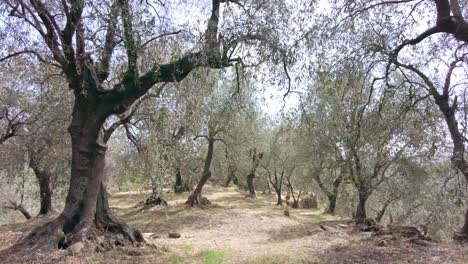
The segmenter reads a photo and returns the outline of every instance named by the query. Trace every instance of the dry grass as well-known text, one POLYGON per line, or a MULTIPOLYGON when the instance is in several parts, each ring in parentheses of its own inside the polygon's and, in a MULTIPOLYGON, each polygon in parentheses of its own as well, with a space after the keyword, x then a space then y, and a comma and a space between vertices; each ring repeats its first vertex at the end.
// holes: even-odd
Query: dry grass
MULTIPOLYGON (((237 263, 271 264, 278 263, 428 263, 468 263, 468 248, 451 244, 436 244, 430 247, 423 247, 403 243, 385 247, 376 247, 376 239, 355 231, 350 227, 338 227, 337 223, 345 223, 347 220, 340 220, 328 215, 323 215, 320 210, 290 209, 290 217, 284 216, 282 207, 275 206, 275 196, 259 194, 257 199, 250 199, 231 188, 219 188, 207 187, 204 194, 215 204, 206 209, 189 208, 184 205, 187 194, 169 194, 164 197, 169 203, 169 207, 159 207, 143 210, 135 205, 146 198, 149 194, 129 193, 114 194, 111 198, 111 205, 121 217, 131 225, 140 229, 149 243, 158 248, 148 246, 140 248, 120 248, 104 253, 87 252, 74 257, 67 251, 57 251, 52 254, 42 255, 38 254, 15 260, 18 263, 175 263, 200 263, 204 264, 237 263), (177 232, 181 234, 181 239, 168 239, 168 232, 177 232), (331 226, 326 232, 319 226, 331 226)), ((26 223, 0 227, 0 249, 4 249, 12 245, 16 240, 35 226, 49 219, 35 219, 26 223)), ((16 263, 10 258, 7 263, 16 263)))

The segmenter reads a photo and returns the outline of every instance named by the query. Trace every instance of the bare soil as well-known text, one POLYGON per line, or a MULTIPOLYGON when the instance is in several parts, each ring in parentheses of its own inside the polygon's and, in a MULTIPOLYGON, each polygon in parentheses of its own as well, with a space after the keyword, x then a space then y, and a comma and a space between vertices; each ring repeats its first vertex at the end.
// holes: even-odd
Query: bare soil
POLYGON ((140 208, 136 205, 147 197, 147 193, 118 193, 113 195, 110 202, 115 212, 132 226, 142 230, 148 245, 137 248, 118 248, 100 254, 89 249, 74 255, 68 250, 44 253, 38 252, 25 256, 18 256, 6 249, 35 226, 45 222, 48 218, 36 218, 24 223, 0 227, 0 250, 4 250, 0 255, 0 263, 205 263, 209 264, 222 263, 392 263, 452 263, 457 264, 468 263, 468 246, 444 242, 432 243, 428 246, 421 246, 398 240, 384 246, 378 246, 379 238, 367 233, 357 231, 347 219, 340 219, 327 215, 323 215, 321 210, 301 209, 289 209, 290 217, 285 216, 283 207, 275 206, 275 196, 258 194, 256 199, 249 198, 232 188, 208 187, 203 194, 214 204, 204 209, 188 207, 184 204, 188 194, 168 194, 164 196, 169 205, 150 208, 140 208), (179 233, 181 238, 169 238, 169 233, 179 233))

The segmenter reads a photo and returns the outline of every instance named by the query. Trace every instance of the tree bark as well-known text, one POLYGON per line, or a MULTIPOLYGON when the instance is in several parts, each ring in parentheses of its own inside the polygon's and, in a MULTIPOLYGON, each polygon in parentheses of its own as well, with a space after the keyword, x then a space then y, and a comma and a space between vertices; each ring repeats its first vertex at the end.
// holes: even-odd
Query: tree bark
POLYGON ((90 95, 84 96, 75 92, 75 103, 72 115, 72 121, 69 129, 72 145, 72 157, 70 185, 64 209, 57 219, 35 229, 21 241, 16 244, 21 247, 26 246, 32 248, 54 249, 59 248, 66 248, 76 242, 91 239, 97 234, 93 230, 123 235, 127 240, 119 243, 129 242, 133 244, 144 241, 137 231, 133 232, 122 222, 117 221, 112 217, 108 208, 107 197, 104 186, 104 178, 105 156, 107 148, 106 143, 109 138, 104 137, 103 125, 109 114, 105 109, 98 107, 97 96, 90 95))
POLYGON ((205 206, 209 204, 209 200, 202 196, 202 189, 204 185, 208 180, 211 176, 211 173, 210 168, 213 157, 214 147, 214 142, 215 142, 214 138, 210 137, 208 137, 208 149, 207 154, 205 160, 204 168, 202 176, 199 181, 196 187, 192 193, 188 198, 186 202, 187 205, 192 206, 192 207, 197 205, 200 206, 205 206))
POLYGON ((255 189, 254 186, 253 182, 255 175, 254 173, 249 173, 247 176, 247 186, 249 194, 249 196, 253 198, 256 197, 255 189))
POLYGON ((360 189, 358 197, 359 198, 357 208, 356 207, 355 219, 365 219, 367 218, 366 207, 366 203, 369 196, 368 192, 362 191, 360 189))
MULTIPOLYGON (((463 136, 459 129, 458 124, 456 117, 457 100, 456 96, 453 103, 451 107, 449 101, 448 88, 448 84, 446 83, 443 95, 436 93, 438 92, 433 89, 431 94, 434 98, 436 103, 443 114, 447 126, 452 140, 453 146, 453 150, 452 155, 451 162, 464 176, 468 182, 468 162, 465 158, 465 141, 463 136)), ((465 214, 464 225, 460 231, 453 236, 456 240, 468 242, 468 207, 465 214)))
POLYGON ((177 193, 187 192, 191 190, 190 189, 189 187, 185 182, 184 184, 183 179, 181 173, 180 167, 179 166, 176 170, 176 179, 174 188, 174 192, 177 193))
MULTIPOLYGON (((30 1, 19 17, 34 17, 37 25, 36 30, 42 37, 54 60, 62 68, 70 89, 74 91, 75 98, 71 124, 69 130, 71 137, 72 157, 70 186, 64 210, 57 219, 35 229, 27 236, 15 245, 20 250, 34 251, 41 248, 51 250, 67 247, 78 241, 91 241, 96 232, 106 233, 106 239, 113 233, 121 234, 132 244, 143 241, 143 237, 133 235, 120 223, 112 221, 105 202, 107 198, 102 189, 104 174, 105 156, 107 148, 106 143, 111 134, 102 126, 111 114, 124 114, 136 101, 144 96, 156 83, 181 81, 193 70, 200 67, 222 68, 232 66, 225 52, 221 53, 218 30, 220 4, 226 1, 213 0, 211 15, 205 35, 205 41, 202 51, 189 53, 174 61, 164 64, 154 63, 150 70, 140 76, 138 69, 138 47, 132 27, 133 18, 128 1, 115 1, 111 7, 107 29, 104 41, 104 47, 101 54, 92 53, 86 46, 84 24, 82 17, 85 6, 85 1, 62 1, 66 12, 57 15, 66 22, 62 29, 49 8, 40 1, 30 1), (110 75, 116 38, 117 34, 125 43, 127 58, 127 70, 120 76, 122 80, 109 89, 105 89, 103 85, 110 75), (116 26, 119 16, 122 20, 123 34, 118 34, 116 26), (92 59, 99 59, 96 63, 92 59), (110 228, 114 224, 119 226, 110 228)), ((19 12, 17 8, 13 8, 12 15, 19 12)), ((205 173, 202 178, 209 177, 210 173, 205 173)), ((128 116, 121 121, 128 122, 128 116)), ((23 23, 28 23, 26 18, 23 23)))
POLYGON ((32 218, 31 214, 21 205, 16 209, 28 220, 32 218))
POLYGON ((34 172, 39 184, 40 198, 40 206, 39 215, 45 215, 53 211, 52 202, 52 198, 53 192, 51 184, 51 179, 52 175, 48 170, 40 167, 39 157, 35 154, 30 153, 29 165, 34 172))
POLYGON ((336 211, 336 207, 337 195, 333 194, 331 195, 327 195, 328 201, 329 202, 327 207, 324 213, 332 215, 335 215, 336 211))
POLYGON ((278 188, 278 190, 275 189, 277 196, 277 201, 276 205, 282 205, 282 199, 281 192, 281 188, 282 187, 278 188))
POLYGON ((224 185, 226 187, 228 187, 231 182, 232 182, 236 185, 238 185, 238 180, 235 174, 235 169, 231 168, 231 165, 228 169, 228 176, 226 181, 224 185))
POLYGON ((29 167, 33 170, 37 180, 39 184, 39 191, 40 201, 41 205, 39 211, 39 215, 45 215, 53 211, 52 202, 52 197, 53 193, 51 180, 52 178, 52 172, 47 169, 44 164, 41 164, 41 159, 44 154, 42 149, 38 151, 31 150, 29 152, 29 167))
POLYGON ((386 201, 381 209, 382 210, 379 210, 375 219, 377 223, 380 223, 382 219, 385 214, 386 210, 390 204, 395 200, 391 199, 386 201))
POLYGON ((249 194, 249 197, 254 198, 256 197, 255 189, 254 186, 253 181, 255 177, 255 174, 256 170, 258 167, 263 156, 263 154, 261 153, 257 154, 256 152, 256 148, 255 148, 251 151, 253 151, 252 160, 252 166, 246 178, 247 186, 249 194))
POLYGON ((21 204, 16 204, 18 203, 11 202, 11 205, 5 206, 3 206, 3 208, 12 210, 16 210, 20 212, 27 220, 31 219, 32 217, 28 210, 22 206, 22 201, 21 204))

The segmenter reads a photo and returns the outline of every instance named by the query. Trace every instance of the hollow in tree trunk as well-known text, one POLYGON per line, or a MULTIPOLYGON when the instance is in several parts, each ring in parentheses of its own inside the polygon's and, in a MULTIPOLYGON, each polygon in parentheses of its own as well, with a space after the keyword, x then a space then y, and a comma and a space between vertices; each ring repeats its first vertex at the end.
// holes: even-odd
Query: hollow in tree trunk
POLYGON ((202 196, 202 189, 204 185, 208 180, 211 176, 210 166, 212 161, 213 156, 214 146, 215 139, 212 137, 208 137, 208 149, 207 154, 205 160, 204 168, 202 176, 199 181, 196 187, 189 197, 188 198, 186 202, 186 204, 193 207, 194 206, 198 206, 202 207, 210 204, 209 200, 206 198, 202 196))

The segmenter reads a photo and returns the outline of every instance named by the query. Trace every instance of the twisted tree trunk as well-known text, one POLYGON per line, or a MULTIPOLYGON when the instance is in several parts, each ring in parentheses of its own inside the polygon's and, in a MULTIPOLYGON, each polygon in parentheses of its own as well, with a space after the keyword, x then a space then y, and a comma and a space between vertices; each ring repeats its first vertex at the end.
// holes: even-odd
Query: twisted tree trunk
POLYGON ((360 189, 359 187, 358 199, 358 203, 354 217, 354 218, 358 220, 367 218, 366 207, 366 203, 370 195, 366 188, 362 187, 360 189))
POLYGON ((123 235, 127 240, 118 242, 118 244, 144 242, 141 234, 128 228, 123 222, 117 221, 111 216, 104 187, 104 178, 105 156, 107 148, 106 143, 109 137, 105 138, 103 131, 103 124, 109 114, 94 101, 92 95, 85 98, 75 93, 76 98, 75 105, 73 109, 72 120, 69 130, 72 143, 72 157, 70 186, 64 210, 57 219, 37 228, 16 245, 23 246, 47 249, 66 248, 78 241, 93 241, 97 235, 104 232, 123 235))
POLYGON ((186 184, 188 183, 184 183, 181 173, 180 167, 177 167, 176 172, 176 179, 174 188, 174 192, 177 193, 187 192, 190 191, 190 187, 186 184))
POLYGON ((254 198, 256 197, 255 189, 254 186, 253 181, 255 177, 255 174, 256 170, 258 167, 263 156, 263 153, 256 154, 256 148, 253 148, 252 153, 253 151, 252 158, 252 166, 246 178, 247 186, 249 194, 249 197, 254 198))
POLYGON ((210 203, 207 198, 203 197, 202 194, 202 189, 204 185, 208 180, 211 176, 210 166, 213 158, 214 144, 215 141, 213 137, 208 137, 208 149, 207 154, 205 160, 204 168, 202 176, 199 181, 196 187, 192 193, 188 198, 186 202, 187 205, 192 206, 192 207, 197 205, 202 207, 207 205, 210 204, 210 203))
POLYGON ((36 153, 30 153, 29 161, 29 165, 34 172, 39 184, 40 198, 40 206, 39 215, 45 215, 53 211, 52 200, 53 191, 51 184, 52 173, 46 169, 41 168, 40 163, 40 159, 36 153))
POLYGON ((325 211, 323 212, 326 214, 335 215, 336 211, 336 206, 337 196, 333 194, 331 195, 327 195, 328 201, 329 202, 327 207, 325 211))

